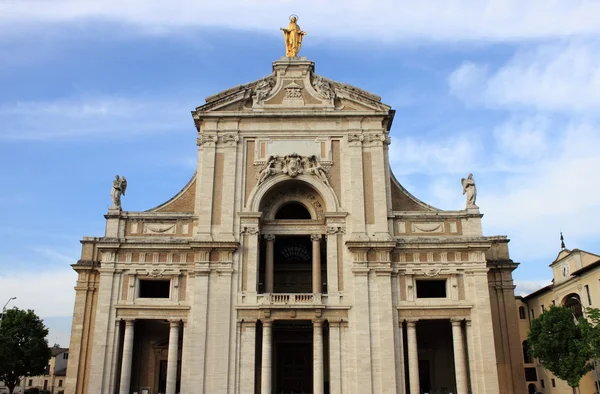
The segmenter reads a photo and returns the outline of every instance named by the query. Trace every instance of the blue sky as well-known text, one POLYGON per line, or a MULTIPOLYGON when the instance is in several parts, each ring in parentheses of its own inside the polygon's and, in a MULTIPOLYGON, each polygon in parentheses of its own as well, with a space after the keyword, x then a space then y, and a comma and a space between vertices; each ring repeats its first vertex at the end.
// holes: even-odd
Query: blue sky
POLYGON ((391 163, 398 180, 421 200, 446 210, 465 207, 459 179, 473 171, 486 235, 506 234, 511 240, 511 257, 522 264, 514 274, 520 294, 531 291, 551 280, 548 266, 559 250, 559 231, 564 231, 567 246, 600 253, 600 154, 600 2, 579 0, 511 0, 383 1, 271 1, 234 0, 221 2, 147 0, 143 2, 52 0, 4 0, 0 5, 0 176, 5 190, 0 196, 0 302, 16 295, 15 306, 37 310, 52 330, 48 341, 68 345, 76 275, 69 266, 79 258, 81 236, 102 236, 112 180, 117 173, 126 176, 130 184, 123 203, 126 210, 146 210, 170 198, 189 180, 195 168, 195 130, 190 113, 206 96, 271 73, 271 63, 285 53, 279 27, 286 25, 289 13, 300 15, 299 25, 308 32, 301 53, 315 62, 318 74, 372 91, 397 110, 392 132, 391 163))

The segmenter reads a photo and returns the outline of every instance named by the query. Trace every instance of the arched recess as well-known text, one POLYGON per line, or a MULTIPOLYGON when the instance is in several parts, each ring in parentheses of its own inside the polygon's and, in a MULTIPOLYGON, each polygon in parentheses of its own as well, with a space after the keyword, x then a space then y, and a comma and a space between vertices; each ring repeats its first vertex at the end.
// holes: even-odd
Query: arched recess
POLYGON ((580 297, 577 293, 571 293, 563 298, 562 302, 563 306, 570 308, 575 318, 576 319, 581 319, 584 315, 583 308, 580 297))
MULTIPOLYGON (((288 176, 283 174, 279 174, 268 179, 254 188, 249 197, 247 207, 249 211, 255 212, 259 212, 264 204, 263 198, 270 192, 273 187, 280 186, 304 185, 314 190, 322 200, 324 205, 323 212, 336 212, 340 211, 339 201, 331 188, 320 181, 309 175, 301 174, 294 178, 288 176)), ((310 212, 311 207, 304 204, 310 212)), ((316 218, 312 215, 315 212, 311 212, 311 217, 316 218)), ((273 215, 276 210, 274 210, 273 215)))

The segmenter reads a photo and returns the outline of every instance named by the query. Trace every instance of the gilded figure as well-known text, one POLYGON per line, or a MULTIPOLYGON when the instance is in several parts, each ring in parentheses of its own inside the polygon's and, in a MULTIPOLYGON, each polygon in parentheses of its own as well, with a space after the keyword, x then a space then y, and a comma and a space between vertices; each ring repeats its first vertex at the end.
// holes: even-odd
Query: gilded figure
POLYGON ((302 43, 303 37, 306 33, 300 29, 296 22, 298 18, 294 14, 290 18, 290 22, 286 28, 281 28, 284 34, 284 38, 286 47, 286 57, 297 57, 299 51, 302 43))

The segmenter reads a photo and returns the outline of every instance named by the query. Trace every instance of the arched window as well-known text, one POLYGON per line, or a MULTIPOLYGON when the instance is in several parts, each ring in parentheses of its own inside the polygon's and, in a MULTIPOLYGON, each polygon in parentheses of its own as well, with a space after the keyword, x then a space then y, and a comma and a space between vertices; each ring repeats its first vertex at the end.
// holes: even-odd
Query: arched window
POLYGON ((526 311, 524 307, 522 306, 520 307, 519 308, 519 315, 520 319, 526 319, 526 311))
POLYGON ((527 364, 532 363, 532 359, 530 354, 527 340, 526 340, 522 342, 523 353, 524 363, 527 364))
POLYGON ((528 394, 536 394, 537 390, 537 388, 535 384, 532 383, 528 385, 528 394))
POLYGON ((310 213, 303 204, 296 202, 290 202, 280 207, 275 216, 275 219, 285 219, 300 220, 311 219, 310 213))
POLYGON ((577 320, 583 317, 583 310, 581 302, 579 295, 575 293, 571 293, 566 296, 563 300, 563 306, 570 308, 574 316, 577 320))

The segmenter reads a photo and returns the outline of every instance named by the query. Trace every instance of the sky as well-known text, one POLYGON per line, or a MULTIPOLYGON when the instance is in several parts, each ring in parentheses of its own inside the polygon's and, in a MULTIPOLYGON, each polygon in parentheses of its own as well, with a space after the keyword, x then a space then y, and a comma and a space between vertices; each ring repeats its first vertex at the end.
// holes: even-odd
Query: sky
POLYGON ((68 346, 76 276, 70 265, 78 261, 82 236, 102 236, 114 174, 126 175, 129 187, 123 201, 124 210, 147 210, 167 200, 183 187, 195 171, 196 132, 190 113, 209 95, 271 74, 271 63, 285 54, 280 28, 287 25, 289 14, 298 14, 300 27, 307 32, 300 54, 315 62, 317 74, 371 91, 396 110, 389 157, 396 177, 415 196, 439 209, 464 209, 460 178, 474 173, 485 235, 508 235, 512 260, 521 264, 514 274, 518 294, 526 294, 550 282, 549 265, 560 250, 559 234, 563 231, 567 248, 579 248, 600 254, 600 25, 600 0, 396 0, 294 1, 284 0, 172 1, 2 0, 0 4, 0 180, 0 307, 9 297, 18 297, 9 306, 36 310, 50 329, 49 342, 68 346))

